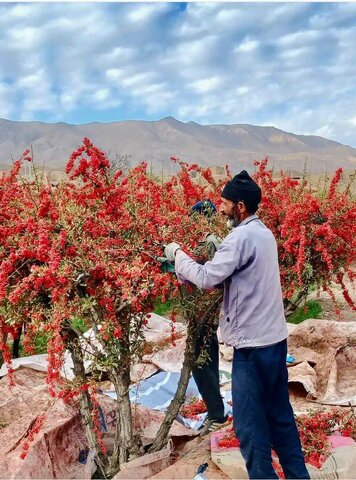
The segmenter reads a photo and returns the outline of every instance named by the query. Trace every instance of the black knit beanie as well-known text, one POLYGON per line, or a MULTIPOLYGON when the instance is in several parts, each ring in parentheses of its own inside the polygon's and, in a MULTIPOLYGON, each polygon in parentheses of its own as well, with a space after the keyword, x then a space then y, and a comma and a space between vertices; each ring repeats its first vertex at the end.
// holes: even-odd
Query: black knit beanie
POLYGON ((221 196, 225 198, 234 202, 243 201, 257 206, 261 200, 261 190, 257 183, 250 177, 245 169, 238 174, 230 181, 226 184, 222 191, 221 196))

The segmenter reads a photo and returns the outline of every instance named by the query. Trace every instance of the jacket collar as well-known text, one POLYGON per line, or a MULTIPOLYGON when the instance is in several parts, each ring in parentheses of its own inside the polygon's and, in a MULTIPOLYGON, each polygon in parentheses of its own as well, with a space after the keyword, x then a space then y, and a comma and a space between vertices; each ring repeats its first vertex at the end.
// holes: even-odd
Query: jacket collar
POLYGON ((259 218, 256 214, 252 214, 254 215, 251 215, 243 220, 242 222, 237 225, 237 227, 245 225, 249 223, 254 220, 259 218))

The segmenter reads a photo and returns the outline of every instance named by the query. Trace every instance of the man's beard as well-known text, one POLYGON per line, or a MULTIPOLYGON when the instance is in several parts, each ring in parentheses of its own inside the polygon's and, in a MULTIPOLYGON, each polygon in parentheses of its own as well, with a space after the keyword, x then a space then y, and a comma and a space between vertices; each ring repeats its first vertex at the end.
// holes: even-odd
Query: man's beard
POLYGON ((235 220, 232 218, 228 218, 226 222, 226 224, 229 230, 233 229, 236 225, 235 224, 235 220))
POLYGON ((239 213, 235 211, 235 215, 233 216, 228 216, 227 222, 226 223, 228 228, 231 229, 239 225, 241 221, 241 217, 239 213))

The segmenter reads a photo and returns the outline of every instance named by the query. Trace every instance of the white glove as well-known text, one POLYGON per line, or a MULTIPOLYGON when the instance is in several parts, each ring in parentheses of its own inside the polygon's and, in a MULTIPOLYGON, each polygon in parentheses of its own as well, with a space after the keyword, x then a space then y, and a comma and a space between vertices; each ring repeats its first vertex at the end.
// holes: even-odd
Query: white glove
POLYGON ((174 242, 172 242, 167 245, 166 246, 164 250, 164 255, 167 259, 169 261, 174 262, 175 258, 176 251, 180 249, 181 249, 180 245, 174 242))
POLYGON ((205 242, 208 244, 210 243, 214 245, 215 250, 219 250, 218 249, 223 241, 218 237, 213 234, 207 234, 205 238, 205 242))

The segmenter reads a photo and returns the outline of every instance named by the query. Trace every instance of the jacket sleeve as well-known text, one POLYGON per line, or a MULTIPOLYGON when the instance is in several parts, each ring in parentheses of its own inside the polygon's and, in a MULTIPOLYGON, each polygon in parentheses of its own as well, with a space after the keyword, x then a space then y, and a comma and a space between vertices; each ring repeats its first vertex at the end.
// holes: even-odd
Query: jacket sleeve
POLYGON ((207 262, 203 265, 199 264, 181 250, 178 249, 175 260, 175 270, 180 281, 188 281, 194 284, 201 289, 208 289, 213 288, 219 285, 237 269, 241 268, 248 260, 243 251, 243 246, 244 242, 235 237, 237 236, 229 234, 223 242, 215 254, 212 260, 207 262))

